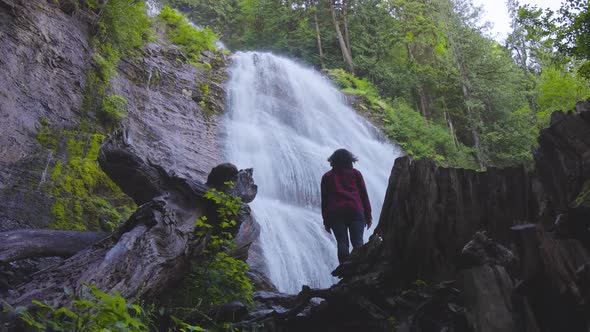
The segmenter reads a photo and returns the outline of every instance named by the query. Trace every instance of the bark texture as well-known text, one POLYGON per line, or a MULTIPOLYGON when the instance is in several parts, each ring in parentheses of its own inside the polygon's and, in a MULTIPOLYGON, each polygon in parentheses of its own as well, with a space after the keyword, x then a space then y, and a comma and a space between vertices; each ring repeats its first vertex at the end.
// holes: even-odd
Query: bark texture
POLYGON ((49 230, 36 230, 26 229, 0 233, 0 264, 5 264, 14 261, 28 258, 49 257, 59 256, 60 257, 68 257, 110 235, 110 233, 102 232, 87 232, 71 231, 49 230))

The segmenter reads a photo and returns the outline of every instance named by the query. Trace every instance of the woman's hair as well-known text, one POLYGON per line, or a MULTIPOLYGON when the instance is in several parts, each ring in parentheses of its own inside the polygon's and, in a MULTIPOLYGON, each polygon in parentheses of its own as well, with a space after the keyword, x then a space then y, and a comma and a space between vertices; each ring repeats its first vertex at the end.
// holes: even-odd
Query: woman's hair
POLYGON ((345 149, 338 149, 327 159, 332 167, 337 168, 353 168, 353 163, 359 160, 349 151, 345 149))

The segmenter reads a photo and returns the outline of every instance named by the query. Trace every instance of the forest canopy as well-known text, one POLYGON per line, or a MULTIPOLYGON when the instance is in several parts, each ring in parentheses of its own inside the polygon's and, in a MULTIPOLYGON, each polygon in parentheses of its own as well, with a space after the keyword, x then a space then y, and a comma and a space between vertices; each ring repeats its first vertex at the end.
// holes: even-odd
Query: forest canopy
POLYGON ((211 28, 233 50, 266 50, 296 58, 319 69, 342 69, 375 87, 382 102, 390 106, 377 110, 389 122, 392 112, 399 123, 384 129, 403 146, 431 144, 433 140, 444 141, 431 153, 412 152, 416 158, 437 156, 448 165, 480 168, 530 163, 538 131, 548 125, 550 112, 570 110, 577 101, 590 97, 588 78, 590 71, 590 44, 588 3, 581 0, 567 0, 558 13, 510 0, 506 2, 510 15, 512 31, 503 43, 490 38, 489 26, 481 23, 481 10, 468 0, 167 0, 168 4, 187 14, 194 21, 211 28), (409 112, 419 112, 430 142, 416 142, 399 131, 406 127, 417 128, 416 118, 409 112))

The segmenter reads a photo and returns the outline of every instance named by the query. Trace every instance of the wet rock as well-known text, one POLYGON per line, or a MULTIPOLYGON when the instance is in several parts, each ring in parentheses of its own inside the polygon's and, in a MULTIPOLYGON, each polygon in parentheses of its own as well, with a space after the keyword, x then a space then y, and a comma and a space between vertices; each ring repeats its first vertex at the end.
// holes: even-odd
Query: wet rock
MULTIPOLYGON (((554 219, 559 213, 567 213, 570 204, 574 202, 584 185, 590 178, 590 111, 585 111, 578 113, 571 113, 553 112, 551 126, 541 131, 538 141, 539 145, 538 149, 534 152, 536 171, 547 195, 548 205, 552 207, 554 219)), ((590 101, 577 104, 577 109, 582 110, 589 108, 590 101)))
MULTIPOLYGON (((95 27, 97 16, 84 8, 76 8, 63 1, 26 0, 0 1, 0 60, 0 119, 0 181, 0 230, 47 227, 51 219, 52 197, 40 187, 47 164, 50 172, 58 157, 39 145, 37 133, 45 126, 56 131, 78 129, 82 120, 92 122, 92 115, 82 110, 87 73, 92 69, 93 52, 88 39, 95 27)), ((226 56, 213 52, 202 59, 214 61, 211 70, 201 69, 186 63, 186 59, 177 47, 160 39, 146 45, 143 51, 132 57, 124 57, 117 66, 118 75, 113 75, 109 92, 126 98, 128 117, 124 122, 137 150, 143 152, 146 159, 163 167, 172 174, 204 182, 210 168, 222 162, 218 125, 220 114, 224 111, 226 95, 224 89, 226 56), (214 105, 213 112, 206 111, 198 102, 183 97, 182 90, 193 92, 205 84, 209 85, 208 105, 214 105)))
POLYGON ((523 281, 516 288, 518 294, 524 296, 529 304, 540 328, 547 331, 558 331, 562 329, 570 331, 586 331, 588 324, 587 312, 590 299, 585 291, 586 283, 583 278, 583 271, 579 275, 580 267, 590 260, 587 249, 576 239, 563 239, 545 231, 541 225, 525 225, 518 227, 514 227, 516 248, 521 261, 520 277, 523 281))
POLYGON ((223 305, 217 309, 215 315, 216 321, 223 322, 235 322, 240 320, 244 318, 248 314, 248 310, 246 306, 242 302, 238 301, 233 301, 223 305))
POLYGON ((209 174, 207 178, 207 185, 212 187, 219 188, 225 186, 226 182, 235 180, 238 174, 238 170, 236 166, 230 163, 224 163, 214 167, 209 174))
POLYGON ((466 244, 461 253, 463 268, 486 265, 496 265, 514 269, 518 263, 517 257, 507 248, 499 244, 493 240, 483 231, 474 233, 473 239, 466 244))
POLYGON ((250 269, 245 275, 251 280, 254 285, 254 289, 259 291, 278 292, 278 290, 272 281, 263 273, 255 269, 250 269))
POLYGON ((178 48, 164 40, 160 39, 155 42, 146 44, 146 54, 124 59, 117 66, 119 75, 113 78, 112 83, 113 92, 125 98, 129 115, 125 125, 137 150, 142 152, 145 158, 156 164, 160 165, 169 172, 185 178, 205 182, 211 168, 223 162, 220 132, 218 125, 224 109, 226 96, 223 83, 225 79, 225 62, 220 61, 218 66, 211 70, 200 69, 182 60, 184 56, 178 48), (202 85, 209 85, 208 101, 222 106, 212 111, 206 109, 192 98, 202 85))
POLYGON ((486 264, 484 265, 464 270, 460 273, 461 288, 468 319, 474 331, 503 331, 507 332, 514 331, 518 331, 513 315, 511 296, 513 285, 511 280, 503 266, 486 264))
POLYGON ((511 268, 513 273, 516 273, 517 258, 510 250, 494 241, 484 232, 476 232, 470 242, 466 244, 462 251, 461 256, 464 268, 459 274, 460 286, 469 324, 476 331, 519 331, 512 302, 513 283, 506 269, 511 268))
POLYGON ((248 203, 254 200, 257 193, 257 186, 254 182, 253 177, 253 168, 238 171, 236 166, 230 163, 223 163, 213 168, 210 173, 207 179, 207 185, 220 190, 229 192, 242 199, 243 202, 248 203), (230 185, 226 184, 229 182, 233 183, 230 185))

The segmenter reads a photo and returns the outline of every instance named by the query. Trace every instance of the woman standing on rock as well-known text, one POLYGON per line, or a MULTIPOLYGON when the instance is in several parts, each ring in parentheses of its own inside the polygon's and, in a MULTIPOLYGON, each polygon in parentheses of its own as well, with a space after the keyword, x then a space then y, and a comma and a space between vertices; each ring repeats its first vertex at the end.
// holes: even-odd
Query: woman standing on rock
POLYGON ((349 233, 353 249, 363 245, 363 232, 366 224, 367 229, 372 225, 371 208, 366 188, 361 172, 353 167, 353 163, 358 160, 352 153, 345 149, 337 149, 328 159, 333 169, 324 174, 321 180, 321 200, 323 223, 327 232, 333 232, 337 242, 339 263, 345 262, 349 255, 349 233))

